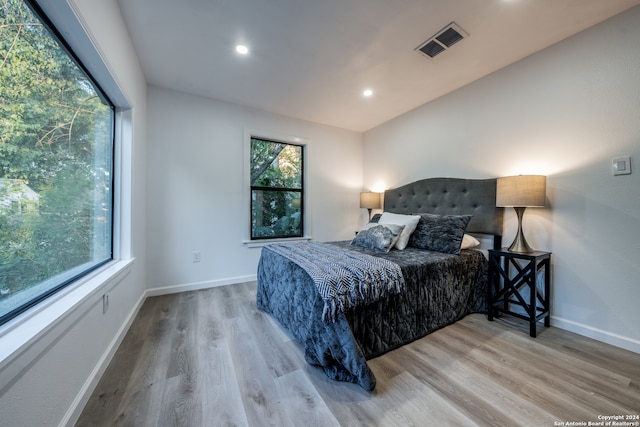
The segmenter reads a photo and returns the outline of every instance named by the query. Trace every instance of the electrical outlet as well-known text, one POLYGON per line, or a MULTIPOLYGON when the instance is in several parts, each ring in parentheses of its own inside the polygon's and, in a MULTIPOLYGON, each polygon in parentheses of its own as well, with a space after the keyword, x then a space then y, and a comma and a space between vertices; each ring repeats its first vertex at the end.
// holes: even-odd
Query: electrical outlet
POLYGON ((106 314, 108 310, 109 306, 109 295, 108 293, 104 293, 102 298, 103 308, 103 314, 106 314))
POLYGON ((201 258, 201 256, 200 251, 194 251, 192 254, 192 261, 195 263, 200 262, 201 258))

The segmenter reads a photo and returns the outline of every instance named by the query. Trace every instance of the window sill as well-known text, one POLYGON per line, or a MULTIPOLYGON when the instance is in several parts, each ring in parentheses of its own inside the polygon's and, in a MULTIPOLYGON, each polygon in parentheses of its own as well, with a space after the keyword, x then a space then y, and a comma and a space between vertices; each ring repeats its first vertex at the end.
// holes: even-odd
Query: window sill
POLYGON ((0 388, 14 377, 10 372, 6 372, 8 366, 19 359, 18 365, 9 370, 16 373, 29 364, 40 352, 53 342, 57 340, 59 336, 46 336, 49 332, 66 320, 74 323, 82 314, 75 311, 80 305, 93 295, 112 287, 124 278, 130 272, 134 259, 120 261, 114 261, 79 280, 37 306, 13 319, 0 327, 0 388), (28 357, 21 357, 28 352, 28 357))
POLYGON ((307 241, 311 240, 313 238, 310 236, 303 236, 305 237, 287 238, 266 239, 262 240, 244 240, 242 243, 248 247, 251 248, 259 247, 263 247, 270 244, 290 242, 307 241))

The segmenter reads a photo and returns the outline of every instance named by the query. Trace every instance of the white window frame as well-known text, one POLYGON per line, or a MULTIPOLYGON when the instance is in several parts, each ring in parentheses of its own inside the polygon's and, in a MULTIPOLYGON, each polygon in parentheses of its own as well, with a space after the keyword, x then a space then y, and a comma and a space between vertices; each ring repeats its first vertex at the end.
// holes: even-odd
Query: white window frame
POLYGON ((115 107, 114 159, 113 249, 113 260, 86 275, 43 301, 0 326, 0 386, 6 384, 59 338, 58 334, 47 333, 56 328, 60 331, 66 330, 61 325, 72 324, 83 315, 75 310, 91 296, 115 287, 130 271, 134 260, 132 246, 132 202, 133 110, 84 28, 72 6, 66 0, 35 0, 82 63, 96 80, 115 107))
POLYGON ((303 241, 311 240, 310 223, 311 216, 310 213, 309 191, 310 187, 308 177, 309 139, 304 137, 288 135, 276 132, 245 128, 243 131, 243 225, 244 229, 243 236, 243 244, 250 248, 259 248, 269 244, 282 242, 303 241), (303 166, 303 178, 304 186, 303 191, 305 195, 303 199, 304 206, 302 211, 304 216, 303 224, 304 228, 302 237, 295 237, 252 240, 250 235, 251 213, 251 189, 250 174, 251 152, 251 138, 256 138, 282 142, 302 146, 305 163, 303 166))

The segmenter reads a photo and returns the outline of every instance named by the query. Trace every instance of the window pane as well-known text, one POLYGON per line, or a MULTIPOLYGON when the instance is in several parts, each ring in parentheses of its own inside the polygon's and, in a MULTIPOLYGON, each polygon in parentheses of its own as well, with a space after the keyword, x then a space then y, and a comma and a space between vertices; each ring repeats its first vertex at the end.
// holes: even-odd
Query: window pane
POLYGON ((253 138, 251 141, 251 186, 296 189, 302 189, 302 147, 295 145, 253 138))
POLYGON ((303 203, 303 146, 258 138, 251 138, 251 238, 256 239, 263 239, 283 237, 302 237, 304 228, 303 203))
POLYGON ((301 192, 297 191, 284 191, 252 190, 252 222, 251 226, 252 238, 300 237, 303 235, 302 212, 301 192))
POLYGON ((92 81, 27 5, 20 0, 5 0, 0 7, 0 300, 0 321, 4 322, 19 312, 112 257, 112 189, 114 113, 112 107, 99 92, 92 81))

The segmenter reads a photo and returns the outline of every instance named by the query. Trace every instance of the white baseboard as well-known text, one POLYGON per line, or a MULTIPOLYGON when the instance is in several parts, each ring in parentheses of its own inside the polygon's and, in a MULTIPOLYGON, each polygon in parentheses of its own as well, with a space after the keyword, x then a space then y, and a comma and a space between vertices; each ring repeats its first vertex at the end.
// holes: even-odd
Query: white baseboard
POLYGON ((596 328, 576 322, 554 316, 551 317, 551 325, 583 336, 640 354, 640 341, 636 340, 616 334, 596 328))
POLYGON ((135 319, 146 298, 145 292, 143 293, 135 305, 103 354, 82 387, 60 423, 59 427, 75 425, 91 395, 103 375, 130 327, 135 319))
POLYGON ((143 304, 148 297, 216 287, 247 282, 256 280, 256 275, 251 275, 232 278, 179 285, 175 285, 148 289, 142 294, 102 356, 85 382, 59 425, 60 427, 67 426, 72 426, 76 423, 95 388, 103 375, 143 304))
POLYGON ((175 293, 197 290, 205 289, 228 285, 244 283, 257 280, 257 275, 248 275, 246 276, 242 276, 224 279, 214 280, 178 285, 164 286, 147 289, 145 296, 147 297, 165 295, 175 293))

